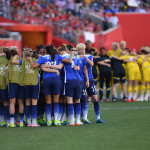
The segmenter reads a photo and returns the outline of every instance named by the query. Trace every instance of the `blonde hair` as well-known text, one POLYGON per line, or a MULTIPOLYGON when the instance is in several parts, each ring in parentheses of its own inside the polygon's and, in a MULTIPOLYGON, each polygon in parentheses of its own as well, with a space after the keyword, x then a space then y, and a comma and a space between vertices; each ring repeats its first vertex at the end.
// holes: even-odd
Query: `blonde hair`
POLYGON ((32 49, 30 48, 24 48, 21 54, 21 58, 24 58, 31 57, 31 55, 30 51, 32 51, 32 49))
POLYGON ((10 46, 9 48, 10 52, 12 49, 18 51, 18 48, 15 46, 10 46))
POLYGON ((86 47, 84 43, 79 43, 78 45, 77 43, 76 49, 78 50, 83 48, 84 50, 86 47))
POLYGON ((112 45, 114 49, 112 50, 116 50, 115 51, 119 49, 120 48, 118 43, 117 42, 113 42, 112 45))
POLYGON ((138 54, 135 52, 131 52, 130 55, 132 56, 136 56, 138 54))

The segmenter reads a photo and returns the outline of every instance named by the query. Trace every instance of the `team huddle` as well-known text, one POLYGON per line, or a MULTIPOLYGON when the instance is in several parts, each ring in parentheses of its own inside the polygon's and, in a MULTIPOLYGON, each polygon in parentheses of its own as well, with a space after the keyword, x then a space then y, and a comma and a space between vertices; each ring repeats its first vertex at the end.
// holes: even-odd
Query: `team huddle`
POLYGON ((57 51, 53 44, 47 45, 46 48, 46 55, 40 57, 34 53, 32 55, 32 50, 28 48, 24 49, 21 55, 21 59, 18 55, 17 49, 16 47, 4 48, 3 46, 0 58, 0 66, 1 70, 0 77, 1 82, 0 85, 0 93, 1 99, 3 103, 1 103, 1 115, 1 126, 5 125, 4 117, 8 125, 6 126, 15 127, 15 117, 16 101, 18 104, 19 124, 20 128, 24 126, 24 115, 26 118, 26 122, 28 127, 38 127, 41 122, 37 123, 38 108, 37 108, 39 96, 40 95, 41 99, 45 99, 45 106, 46 120, 41 120, 46 122, 47 126, 65 124, 73 126, 76 125, 80 125, 84 123, 90 123, 87 117, 88 112, 88 108, 86 100, 86 90, 88 95, 92 97, 94 104, 94 108, 96 116, 96 123, 104 123, 100 117, 100 111, 98 99, 96 89, 94 83, 94 79, 92 73, 93 60, 92 55, 85 55, 85 45, 81 43, 77 45, 76 50, 70 45, 61 45, 57 51), (40 80, 39 71, 43 73, 42 83, 40 80))
POLYGON ((140 50, 138 56, 135 52, 131 52, 129 48, 120 48, 118 43, 112 43, 111 50, 107 53, 104 47, 100 48, 100 56, 94 56, 85 54, 85 50, 86 46, 82 43, 79 43, 75 48, 71 45, 62 44, 57 50, 53 44, 47 45, 44 50, 41 48, 38 53, 34 53, 30 48, 25 48, 22 52, 20 58, 18 55, 18 51, 17 47, 1 47, 0 56, 0 118, 1 126, 14 127, 17 125, 21 127, 27 126, 28 127, 37 127, 41 125, 53 126, 67 125, 71 125, 71 126, 91 123, 88 119, 88 114, 87 95, 93 99, 96 118, 96 123, 104 123, 100 116, 100 108, 96 89, 92 72, 92 67, 94 64, 98 66, 99 72, 100 88, 99 92, 100 96, 100 101, 103 102, 103 95, 104 81, 106 85, 106 101, 109 102, 111 85, 112 87, 112 102, 116 102, 116 84, 120 83, 120 87, 122 95, 121 100, 129 102, 137 100, 138 90, 140 90, 140 101, 144 100, 148 101, 150 84, 150 57, 148 48, 144 47, 140 50))

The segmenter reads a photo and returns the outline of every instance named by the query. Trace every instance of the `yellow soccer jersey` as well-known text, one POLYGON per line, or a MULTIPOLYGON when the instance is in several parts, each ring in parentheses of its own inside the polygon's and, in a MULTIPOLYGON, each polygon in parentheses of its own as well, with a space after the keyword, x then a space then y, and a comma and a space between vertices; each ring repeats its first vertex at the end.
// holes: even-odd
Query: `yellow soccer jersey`
POLYGON ((145 55, 139 55, 142 56, 138 58, 137 61, 138 65, 140 66, 141 70, 145 70, 143 69, 150 67, 150 62, 149 64, 148 60, 144 62, 144 64, 143 61, 145 60, 145 55), (142 64, 143 62, 143 65, 142 64), (142 65, 142 66, 141 67, 141 65, 142 65))
MULTIPOLYGON (((128 55, 124 55, 120 57, 120 58, 124 60, 128 58, 128 55)), ((122 65, 124 68, 126 72, 127 70, 127 68, 126 63, 123 63, 122 65)))
POLYGON ((107 56, 112 57, 110 56, 115 56, 119 57, 121 52, 123 51, 119 49, 119 50, 116 51, 112 50, 108 51, 107 56))

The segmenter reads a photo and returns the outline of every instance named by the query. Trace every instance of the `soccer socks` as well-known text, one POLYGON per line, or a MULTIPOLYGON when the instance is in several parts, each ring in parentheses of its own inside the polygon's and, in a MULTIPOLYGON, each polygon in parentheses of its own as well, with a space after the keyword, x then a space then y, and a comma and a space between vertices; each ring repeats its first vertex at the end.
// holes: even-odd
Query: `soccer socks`
POLYGON ((37 114, 37 105, 32 105, 32 124, 36 124, 37 114))
POLYGON ((132 86, 128 86, 128 99, 131 99, 132 93, 132 86))
POLYGON ((9 106, 4 106, 4 110, 6 119, 7 119, 7 123, 10 123, 10 119, 9 110, 9 106))
POLYGON ((25 113, 27 121, 27 124, 31 124, 31 113, 30 106, 26 106, 25 109, 25 113))
POLYGON ((76 123, 80 123, 80 119, 81 111, 81 104, 80 103, 76 103, 75 106, 75 111, 76 119, 76 123))
POLYGON ((87 104, 86 97, 85 99, 81 99, 81 105, 82 115, 82 119, 85 120, 87 119, 88 109, 88 105, 87 104))
POLYGON ((24 115, 24 113, 19 113, 20 119, 20 123, 23 123, 24 115))
POLYGON ((100 100, 104 99, 103 98, 103 89, 101 87, 99 90, 100 100))
POLYGON ((94 102, 94 108, 96 116, 97 121, 99 118, 100 120, 100 110, 99 103, 98 102, 94 102))
POLYGON ((13 123, 14 123, 14 118, 15 114, 10 114, 10 124, 13 123))
POLYGON ((54 120, 58 120, 59 110, 59 103, 58 102, 54 102, 54 120))
POLYGON ((140 100, 143 101, 144 99, 144 97, 145 85, 142 84, 140 87, 140 100))
POLYGON ((4 103, 0 102, 0 122, 4 122, 4 109, 3 104, 4 103))
POLYGON ((135 101, 137 98, 138 86, 134 86, 136 87, 133 87, 133 93, 132 97, 135 101))
POLYGON ((51 121, 51 104, 46 104, 46 115, 47 121, 51 121))
POLYGON ((59 111, 58 120, 62 120, 61 119, 63 112, 63 103, 59 103, 59 111))
POLYGON ((110 93, 110 88, 107 88, 106 91, 106 99, 109 99, 110 93))
POLYGON ((145 101, 148 101, 149 93, 149 85, 148 83, 145 87, 145 101))
POLYGON ((67 104, 67 109, 70 121, 70 124, 74 124, 74 109, 73 104, 67 104))

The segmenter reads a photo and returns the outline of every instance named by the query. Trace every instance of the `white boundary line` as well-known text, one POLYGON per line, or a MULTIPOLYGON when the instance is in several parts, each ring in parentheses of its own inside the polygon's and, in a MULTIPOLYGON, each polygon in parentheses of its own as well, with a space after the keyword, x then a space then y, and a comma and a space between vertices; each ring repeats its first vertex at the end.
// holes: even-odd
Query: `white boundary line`
MULTIPOLYGON (((123 108, 119 108, 115 107, 117 108, 99 108, 102 110, 125 110, 132 109, 130 110, 135 109, 150 109, 150 107, 129 107, 123 108)), ((90 109, 87 110, 94 110, 94 107, 93 109, 90 108, 90 109)))

